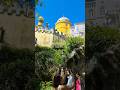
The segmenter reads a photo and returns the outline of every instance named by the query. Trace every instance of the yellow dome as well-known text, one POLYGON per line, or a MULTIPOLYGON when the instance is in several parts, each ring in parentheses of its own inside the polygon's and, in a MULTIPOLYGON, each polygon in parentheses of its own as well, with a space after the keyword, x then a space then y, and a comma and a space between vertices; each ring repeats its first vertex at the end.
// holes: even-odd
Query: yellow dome
POLYGON ((58 20, 56 23, 55 28, 58 32, 63 33, 66 35, 68 35, 70 32, 71 25, 70 20, 66 17, 62 17, 59 19, 58 20))
POLYGON ((70 22, 68 18, 63 16, 64 17, 62 17, 59 19, 58 19, 57 23, 62 21, 63 22, 67 22, 65 21, 70 22))

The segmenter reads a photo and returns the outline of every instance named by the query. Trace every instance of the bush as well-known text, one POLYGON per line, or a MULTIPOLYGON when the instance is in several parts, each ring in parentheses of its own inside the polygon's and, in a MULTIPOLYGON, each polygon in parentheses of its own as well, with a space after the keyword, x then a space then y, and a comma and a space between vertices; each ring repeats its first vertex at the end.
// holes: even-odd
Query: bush
POLYGON ((1 55, 0 58, 2 58, 2 60, 0 62, 0 89, 3 90, 9 90, 13 89, 18 90, 25 90, 25 88, 30 87, 32 87, 28 89, 31 90, 33 90, 34 86, 33 87, 34 83, 29 86, 29 84, 34 77, 35 76, 34 71, 34 53, 32 51, 25 49, 21 50, 8 48, 6 47, 7 48, 2 48, 1 52, 0 50, 1 55))
POLYGON ((52 73, 50 72, 51 68, 53 68, 55 63, 53 57, 54 59, 53 55, 54 57, 54 50, 50 48, 40 47, 38 48, 37 46, 36 51, 38 52, 35 52, 35 70, 37 75, 41 81, 48 81, 52 80, 52 73))
POLYGON ((107 90, 115 90, 120 89, 119 86, 120 75, 119 70, 120 70, 119 66, 120 60, 120 31, 116 29, 105 27, 89 27, 86 31, 86 62, 87 60, 86 65, 88 65, 89 66, 85 69, 87 70, 86 79, 87 82, 86 83, 87 87, 86 90, 100 90, 98 89, 107 90))

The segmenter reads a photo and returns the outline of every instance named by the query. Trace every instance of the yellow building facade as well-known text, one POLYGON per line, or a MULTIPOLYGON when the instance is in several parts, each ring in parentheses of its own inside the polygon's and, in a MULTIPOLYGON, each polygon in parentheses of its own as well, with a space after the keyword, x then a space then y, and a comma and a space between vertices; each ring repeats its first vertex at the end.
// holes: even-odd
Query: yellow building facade
POLYGON ((53 33, 51 31, 47 30, 45 30, 44 26, 43 28, 44 18, 40 16, 39 19, 38 26, 35 27, 35 37, 36 41, 35 39, 36 43, 37 46, 48 47, 52 47, 53 41, 53 33))
POLYGON ((38 46, 47 47, 52 47, 53 41, 53 33, 45 32, 40 32, 36 31, 35 34, 36 42, 38 46))
POLYGON ((68 18, 64 17, 62 17, 59 19, 58 20, 55 25, 55 29, 60 33, 62 33, 67 36, 70 35, 71 22, 70 22, 68 18))
POLYGON ((58 20, 55 25, 55 30, 54 28, 51 32, 51 30, 47 30, 43 25, 44 21, 44 18, 40 16, 39 19, 38 25, 35 27, 35 33, 36 45, 39 46, 47 47, 58 46, 63 46, 63 45, 65 38, 71 36, 71 24, 70 20, 66 17, 62 17, 59 19, 58 20), (57 29, 57 33, 56 31, 57 29))

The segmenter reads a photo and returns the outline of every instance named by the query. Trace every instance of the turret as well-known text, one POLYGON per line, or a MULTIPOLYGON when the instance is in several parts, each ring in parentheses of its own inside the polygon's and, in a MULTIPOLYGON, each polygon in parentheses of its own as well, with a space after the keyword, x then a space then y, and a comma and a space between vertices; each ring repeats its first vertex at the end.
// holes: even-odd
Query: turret
POLYGON ((42 26, 44 22, 44 19, 41 15, 39 18, 38 26, 42 26))

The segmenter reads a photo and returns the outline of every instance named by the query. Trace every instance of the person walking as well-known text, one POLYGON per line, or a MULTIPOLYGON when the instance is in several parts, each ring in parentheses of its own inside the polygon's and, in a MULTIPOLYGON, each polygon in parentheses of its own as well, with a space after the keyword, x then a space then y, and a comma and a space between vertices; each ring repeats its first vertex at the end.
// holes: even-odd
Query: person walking
POLYGON ((67 86, 67 84, 68 80, 66 70, 63 68, 61 68, 61 81, 60 79, 61 83, 58 87, 58 90, 70 90, 67 86))
POLYGON ((75 85, 74 82, 74 78, 72 73, 70 69, 68 72, 67 70, 68 77, 67 88, 68 86, 70 90, 74 90, 75 85))
POLYGON ((76 90, 81 90, 81 86, 80 75, 79 73, 76 73, 76 90))
POLYGON ((66 67, 64 73, 65 71, 64 82, 65 83, 67 84, 68 80, 68 78, 67 69, 66 67))
POLYGON ((61 83, 58 87, 58 90, 70 90, 68 86, 67 88, 67 82, 64 82, 63 78, 61 76, 61 81, 60 79, 61 83))
POLYGON ((53 84, 54 90, 58 90, 58 87, 61 83, 61 77, 62 79, 61 74, 61 69, 59 68, 55 76, 54 75, 53 84))

